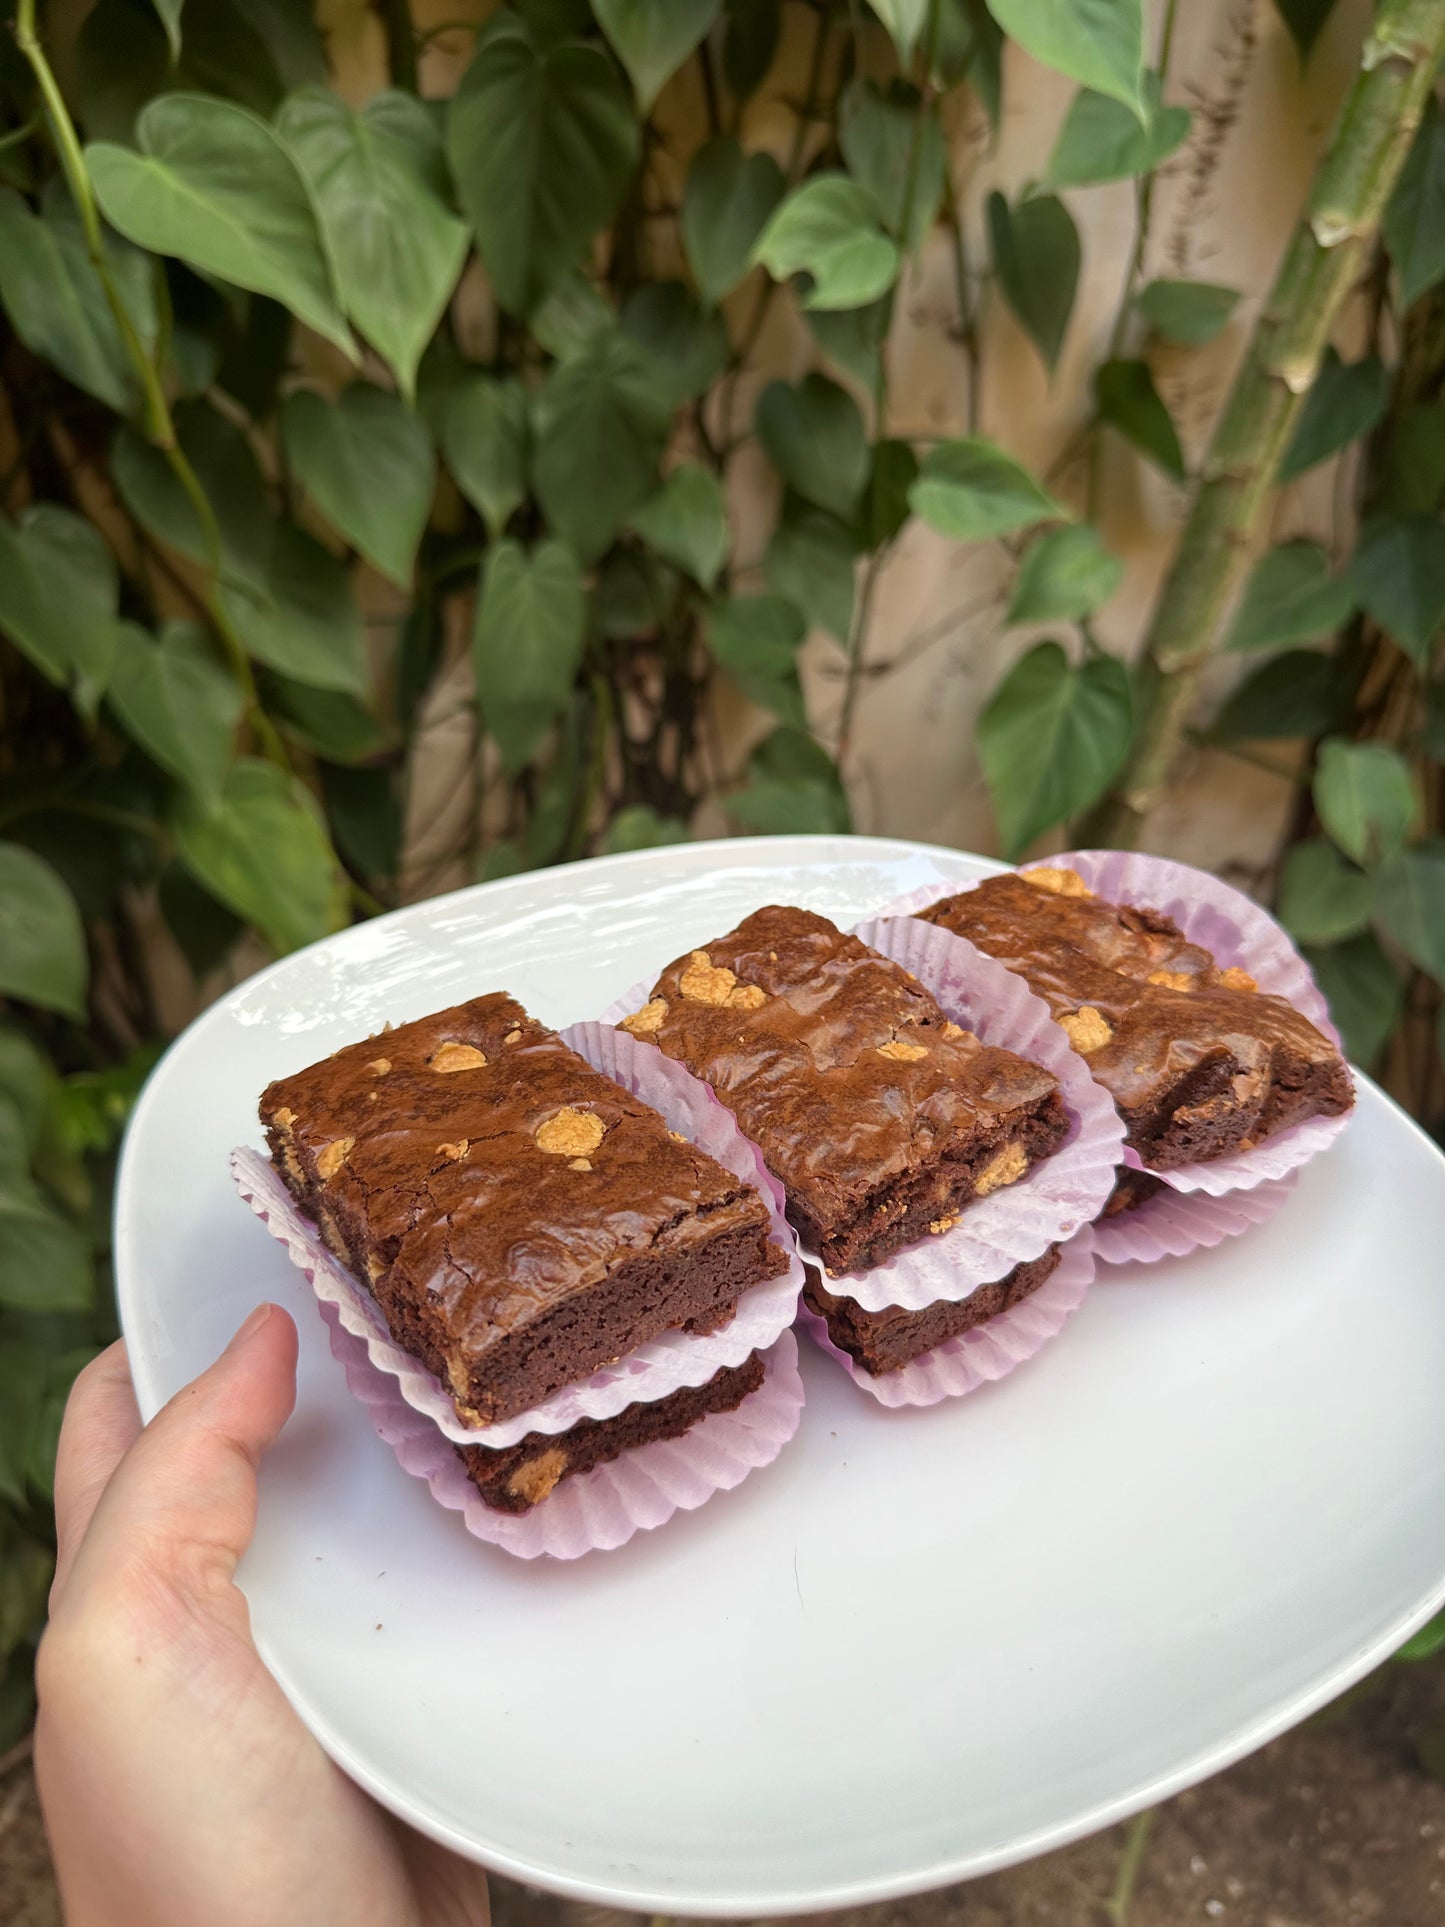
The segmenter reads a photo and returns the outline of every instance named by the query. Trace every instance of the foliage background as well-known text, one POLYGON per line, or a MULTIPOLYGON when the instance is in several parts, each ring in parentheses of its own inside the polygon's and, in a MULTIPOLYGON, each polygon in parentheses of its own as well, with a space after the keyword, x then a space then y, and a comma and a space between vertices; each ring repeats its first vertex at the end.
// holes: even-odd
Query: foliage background
MULTIPOLYGON (((437 887, 703 832, 880 828, 1019 851, 1070 837, 1140 757, 1154 711, 1148 609, 1275 264, 1220 286, 1200 233, 1219 217, 1222 178, 1293 219, 1374 12, 1345 0, 1235 0, 1208 10, 1107 0, 1064 10, 1040 0, 515 0, 514 6, 232 0, 100 0, 91 8, 10 6, 16 38, 0 45, 0 998, 0 1749, 29 1716, 29 1655, 50 1570, 49 1477, 62 1398, 77 1364, 110 1334, 107 1207, 117 1133, 159 1046, 191 1010, 266 955, 437 887), (1275 117, 1271 179, 1229 180, 1232 135, 1243 108, 1275 117), (1253 78, 1287 32, 1299 79, 1261 104, 1253 78), (1180 81, 1181 49, 1213 41, 1207 88, 1180 81)), ((1310 390, 1241 602, 1206 640, 1217 649, 1145 840, 1190 856, 1229 848, 1184 826, 1185 808, 1241 828, 1238 868, 1309 945, 1350 1042, 1433 1124, 1445 1109, 1437 1038, 1445 960, 1445 845, 1439 838, 1445 707, 1433 660, 1444 607, 1445 132, 1432 103, 1337 318, 1334 355, 1310 390)), ((1411 29, 1400 73, 1445 39, 1441 0, 1386 0, 1411 29)))

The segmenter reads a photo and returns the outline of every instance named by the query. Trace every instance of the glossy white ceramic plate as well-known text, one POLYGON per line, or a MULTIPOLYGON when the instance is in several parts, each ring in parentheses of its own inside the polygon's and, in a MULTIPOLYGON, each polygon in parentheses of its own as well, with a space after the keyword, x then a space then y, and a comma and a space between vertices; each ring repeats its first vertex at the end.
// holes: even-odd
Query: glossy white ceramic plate
POLYGON ((656 1532, 574 1564, 521 1563, 476 1542, 400 1468, 346 1390, 304 1283, 231 1190, 226 1153, 256 1136, 255 1101, 264 1083, 378 1027, 502 986, 555 1025, 594 1013, 652 969, 766 901, 798 902, 847 922, 922 882, 971 879, 995 866, 956 852, 885 840, 775 838, 643 852, 500 882, 383 917, 280 962, 213 1007, 173 1048, 150 1081, 127 1138, 116 1213, 119 1299, 147 1415, 213 1357, 252 1304, 269 1295, 296 1311, 302 1338, 299 1410, 264 1468, 259 1534, 242 1572, 263 1653, 322 1744, 377 1798, 434 1837, 530 1883, 647 1912, 762 1915, 836 1907, 929 1888, 1018 1860, 1106 1824, 1216 1770, 1304 1716, 1382 1659, 1445 1598, 1445 1161, 1404 1115, 1363 1079, 1357 1118, 1272 1222, 1220 1248, 1099 1283, 1063 1336, 1006 1382, 929 1411, 883 1411, 805 1343, 808 1404, 799 1436, 776 1465, 656 1532))

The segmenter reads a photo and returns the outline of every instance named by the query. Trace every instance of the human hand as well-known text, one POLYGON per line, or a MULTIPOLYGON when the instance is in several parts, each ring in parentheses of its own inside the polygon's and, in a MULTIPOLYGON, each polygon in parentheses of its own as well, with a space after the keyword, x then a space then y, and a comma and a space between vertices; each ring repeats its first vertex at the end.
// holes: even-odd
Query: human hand
POLYGON ((243 1325, 220 1358, 142 1429, 123 1344, 114 1345, 80 1373, 67 1408, 56 1467, 57 1569, 37 1669, 36 1774, 69 1927, 482 1927, 489 1921, 484 1873, 393 1821, 335 1766, 304 1727, 256 1652, 235 1568, 255 1529, 257 1465, 294 1407, 297 1335, 289 1315, 264 1304, 243 1325))

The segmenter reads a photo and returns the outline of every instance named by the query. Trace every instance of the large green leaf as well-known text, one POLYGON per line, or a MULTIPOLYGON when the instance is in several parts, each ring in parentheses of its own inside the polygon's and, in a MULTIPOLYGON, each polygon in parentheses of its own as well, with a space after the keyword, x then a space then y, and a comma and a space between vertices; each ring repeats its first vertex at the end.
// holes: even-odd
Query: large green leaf
POLYGON ((1181 280, 1159 279, 1148 284, 1135 299, 1135 306, 1151 328, 1165 340, 1185 346, 1200 346, 1215 338, 1225 326, 1238 304, 1239 292, 1222 285, 1181 280))
POLYGON ((1398 972, 1372 932, 1364 932, 1339 942, 1308 950, 1308 960, 1351 1059, 1368 1068, 1378 1056, 1395 1025, 1403 1003, 1403 986, 1398 972))
POLYGON ((1225 646, 1232 651, 1248 651, 1308 640, 1333 633, 1347 620, 1356 605, 1348 581, 1331 577, 1328 557, 1319 545, 1303 539, 1285 543, 1265 555, 1251 573, 1225 646))
POLYGON ((402 589, 410 587, 416 551, 429 514, 435 481, 435 458, 427 427, 397 395, 368 384, 352 384, 334 401, 309 388, 290 394, 282 413, 283 440, 288 461, 307 495, 348 542, 402 589))
POLYGON ((845 834, 852 830, 851 811, 837 764, 807 731, 784 723, 774 729, 752 751, 748 760, 748 787, 727 797, 727 808, 747 827, 766 834, 808 833, 845 834))
POLYGON ((1382 743, 1356 743, 1333 737, 1320 745, 1313 785, 1314 803, 1324 829, 1347 855, 1366 867, 1397 851, 1403 843, 1416 811, 1416 799, 1408 763, 1399 752, 1382 743))
POLYGON ((745 156, 731 135, 712 139, 697 152, 689 168, 682 209, 682 235, 689 265, 703 299, 715 305, 743 279, 750 267, 755 244, 784 191, 784 177, 775 159, 765 151, 745 156))
POLYGON ((894 43, 900 63, 905 69, 909 66, 928 19, 932 0, 870 0, 871 9, 883 23, 894 43))
POLYGON ((51 681, 62 685, 74 679, 96 691, 103 686, 109 673, 114 645, 114 617, 118 587, 115 561, 95 525, 66 509, 45 502, 26 509, 17 524, 0 515, 0 628, 51 681))
POLYGON ((517 774, 531 759, 550 725, 568 704, 584 641, 585 601, 577 559, 564 543, 554 540, 543 543, 529 556, 517 542, 505 538, 492 547, 484 568, 477 609, 473 646, 478 693, 489 731, 498 745, 507 774, 517 774))
POLYGON ((282 731, 293 741, 330 762, 345 765, 359 763, 395 747, 395 739, 353 695, 315 688, 272 671, 261 679, 266 707, 282 731))
POLYGON ((541 47, 515 15, 502 13, 483 32, 448 112, 447 146, 462 205, 471 222, 498 300, 514 313, 526 313, 547 290, 583 259, 593 237, 617 213, 640 154, 639 128, 628 93, 609 57, 600 48, 572 40, 541 47))
POLYGON ((1188 108, 1162 105, 1159 75, 1151 72, 1144 77, 1145 119, 1142 124, 1133 107, 1088 88, 1077 94, 1065 119, 1043 178, 1053 188, 1076 187, 1140 176, 1153 171, 1188 138, 1193 120, 1188 108))
POLYGON ((680 281, 648 283, 628 293, 618 321, 623 333, 637 343, 650 360, 657 380, 665 387, 669 406, 676 407, 706 394, 726 364, 729 346, 725 322, 715 310, 701 308, 692 294, 680 281))
POLYGON ((1388 399, 1390 377, 1378 357, 1369 356, 1354 364, 1345 364, 1331 348, 1308 394, 1293 437, 1281 464, 1279 482, 1288 482, 1371 431, 1383 417, 1388 399))
POLYGON ((1100 656, 1075 668, 1057 642, 1042 642, 1028 652, 1005 677, 980 715, 977 730, 978 752, 993 802, 1005 854, 1014 861, 1035 837, 1078 814, 1099 798, 1118 772, 1128 752, 1134 723, 1128 669, 1114 657, 1100 656))
POLYGON ((936 445, 927 451, 909 496, 914 512, 937 532, 956 540, 977 542, 1064 517, 1066 513, 1022 467, 990 441, 982 438, 966 438, 936 445))
POLYGON ((1066 207, 1056 196, 1040 195, 1021 200, 1012 210, 1002 194, 995 192, 988 197, 987 212, 995 272, 1005 298, 1051 371, 1055 369, 1073 307, 1079 279, 1081 252, 1078 231, 1066 207))
POLYGON ((532 310, 529 320, 530 333, 545 353, 559 360, 568 360, 603 335, 612 331, 618 318, 612 304, 593 280, 580 270, 570 270, 561 276, 532 310))
MULTIPOLYGON (((16 333, 27 348, 76 385, 121 413, 134 407, 139 387, 71 204, 51 198, 36 215, 12 189, 0 187, 0 297, 16 333)), ((152 266, 140 252, 111 235, 105 242, 109 268, 143 345, 153 352, 157 326, 152 266)))
POLYGON ((593 0, 593 9, 615 51, 633 81, 640 110, 646 115, 667 80, 675 73, 708 32, 721 10, 721 0, 593 0))
POLYGON ((1002 65, 1004 35, 987 8, 986 0, 937 0, 931 77, 943 88, 952 88, 966 79, 984 108, 991 128, 997 133, 1002 109, 1002 65))
POLYGON ((1082 619, 1093 615, 1120 585, 1125 565, 1107 550, 1097 530, 1089 525, 1068 525, 1043 532, 1025 552, 1018 572, 1007 616, 1008 623, 1082 619))
POLYGON ((1143 35, 1142 0, 988 0, 989 9, 1002 30, 1034 57, 1078 82, 1124 102, 1143 116, 1143 35))
POLYGON ((1421 124, 1384 216, 1383 231, 1393 264, 1400 278, 1402 303, 1407 307, 1445 276, 1445 118, 1433 93, 1428 95, 1421 124))
POLYGON ((519 382, 472 373, 451 389, 440 419, 443 452, 460 489, 481 514, 491 537, 500 536, 512 514, 526 498, 529 432, 527 394, 519 382))
POLYGON ((1419 664, 1425 664, 1445 616, 1445 529, 1434 517, 1373 517, 1364 525, 1348 575, 1361 607, 1419 664))
POLYGON ((57 1086, 56 1072, 49 1059, 24 1031, 12 1026, 0 1026, 0 1096, 10 1103, 19 1118, 25 1150, 33 1152, 49 1113, 57 1086))
POLYGON ((670 419, 669 397, 660 393, 652 366, 634 342, 613 332, 598 339, 572 359, 554 367, 537 396, 533 414, 534 437, 533 484, 553 530, 567 539, 586 563, 597 559, 628 520, 656 490, 658 461, 670 419))
POLYGON ((918 462, 911 443, 886 437, 873 446, 871 471, 854 525, 856 546, 867 551, 881 548, 895 539, 911 515, 910 493, 918 474, 918 462))
POLYGON ((1281 872, 1277 909, 1281 921, 1295 938, 1304 943, 1327 944, 1349 937, 1364 929, 1370 914, 1371 884, 1363 872, 1346 862, 1334 845, 1322 837, 1311 837, 1293 845, 1287 853, 1281 872))
POLYGON ((817 624, 846 645, 853 627, 855 555, 848 527, 827 512, 799 505, 792 507, 775 529, 763 561, 768 588, 800 609, 811 624, 817 624))
POLYGON ((198 270, 281 301, 294 315, 351 355, 355 349, 337 303, 332 274, 310 193, 286 147, 265 123, 245 109, 199 95, 169 94, 150 102, 136 123, 139 153, 107 143, 93 143, 86 151, 87 166, 105 216, 127 238, 150 251, 180 258, 198 270))
POLYGON ((1095 373, 1095 390, 1100 416, 1175 480, 1182 481, 1187 477, 1184 457, 1176 429, 1147 364, 1141 360, 1115 359, 1104 362, 1095 373))
POLYGON ((230 768, 219 796, 209 800, 182 791, 171 818, 181 860, 204 888, 260 932, 278 954, 297 948, 339 928, 345 919, 345 889, 318 807, 299 780, 269 763, 243 758, 230 768))
POLYGON ((356 112, 328 88, 305 89, 285 102, 276 125, 312 187, 333 263, 340 301, 349 318, 392 368, 405 394, 412 396, 418 363, 456 284, 468 248, 468 227, 452 213, 445 156, 438 122, 427 106, 413 95, 386 89, 356 112))
MULTIPOLYGON (((275 520, 261 473, 244 432, 208 403, 183 404, 174 411, 179 442, 213 511, 219 530, 222 566, 231 575, 264 578, 273 542, 275 520)), ((127 426, 116 437, 111 464, 112 478, 128 511, 158 541, 201 564, 209 561, 205 535, 191 500, 162 453, 127 426)))
POLYGON ((93 1297, 93 1271, 88 1245, 78 1230, 39 1198, 0 1194, 0 1305, 12 1310, 39 1313, 79 1312, 88 1309, 93 1297))
POLYGON ((244 705, 241 690, 218 661, 204 634, 189 623, 172 623, 157 641, 131 622, 117 624, 115 660, 106 699, 125 730, 163 767, 184 784, 206 797, 218 793, 223 783, 233 732, 244 705))
POLYGON ((318 542, 298 529, 276 525, 264 576, 246 575, 222 580, 221 597, 249 652, 261 662, 315 688, 363 694, 368 682, 364 635, 347 568, 318 542))
POLYGON ((630 805, 619 810, 609 822, 602 843, 603 852, 609 854, 676 845, 690 840, 691 833, 686 820, 672 816, 663 816, 647 805, 630 805))
POLYGON ((781 22, 780 0, 728 0, 726 33, 724 38, 723 67, 728 86, 738 100, 746 100, 757 90, 770 69, 778 47, 781 22))
POLYGON ((936 218, 944 187, 945 155, 942 127, 935 107, 924 104, 917 88, 897 78, 884 90, 871 80, 855 79, 846 89, 840 102, 838 137, 850 175, 872 194, 886 226, 906 250, 920 246, 936 218))
POLYGON ((1377 487, 1375 506, 1379 512, 1393 515, 1436 514, 1445 502, 1445 402, 1409 404, 1392 410, 1383 454, 1376 472, 1377 487))
POLYGON ((1380 925, 1414 963, 1439 981, 1445 981, 1445 840, 1431 839, 1401 853, 1382 865, 1375 875, 1374 910, 1380 925))
POLYGON ((1307 59, 1323 27, 1335 7, 1336 0, 1275 0, 1276 8, 1285 22, 1296 44, 1302 62, 1307 59))
POLYGON ((861 414, 851 395, 826 377, 812 373, 795 387, 779 380, 769 384, 758 400, 756 415, 757 434, 772 463, 787 482, 805 498, 845 519, 853 513, 869 474, 869 451, 861 414))
POLYGON ((1286 651, 1262 664, 1231 693, 1215 721, 1214 733, 1219 740, 1307 738, 1341 727, 1349 715, 1350 691, 1338 661, 1327 655, 1307 649, 1286 651))
POLYGON ((876 396, 881 364, 881 351, 887 339, 894 305, 894 290, 880 299, 861 308, 834 312, 814 309, 807 312, 804 317, 810 333, 825 358, 847 374, 868 397, 876 396))
POLYGON ((807 631, 803 615, 783 597, 770 595, 733 598, 713 605, 706 619, 705 636, 709 651, 751 700, 801 728, 807 725, 795 657, 807 631))
POLYGON ((0 994, 83 1019, 88 971, 86 943, 78 909, 70 890, 51 866, 32 851, 12 842, 0 842, 0 901, 5 907, 0 923, 0 994))
POLYGON ((705 589, 711 589, 726 559, 730 540, 722 485, 712 473, 694 464, 682 464, 671 471, 660 490, 632 518, 632 528, 663 556, 687 572, 705 589))
POLYGON ((897 245, 883 229, 878 206, 870 192, 842 173, 826 172, 815 175, 791 192, 771 216, 753 250, 753 259, 763 264, 777 281, 805 272, 812 282, 801 303, 805 309, 854 309, 877 299, 893 285, 900 265, 897 245))

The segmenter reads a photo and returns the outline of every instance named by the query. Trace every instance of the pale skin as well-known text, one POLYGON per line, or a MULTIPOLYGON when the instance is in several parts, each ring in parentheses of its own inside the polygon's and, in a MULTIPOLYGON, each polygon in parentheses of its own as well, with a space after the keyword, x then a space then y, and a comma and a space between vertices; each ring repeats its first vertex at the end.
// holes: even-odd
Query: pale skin
POLYGON ((253 1646, 247 1603, 233 1577, 256 1524, 258 1462, 293 1410, 297 1330, 280 1308, 261 1305, 212 1366, 142 1428, 123 1345, 112 1346, 80 1374, 67 1409, 56 1472, 58 1557, 49 1624, 39 1654, 35 1767, 68 1927, 288 1927, 299 1921, 346 1922, 348 1927, 487 1927, 485 1875, 392 1820, 332 1763, 298 1719, 253 1646))

